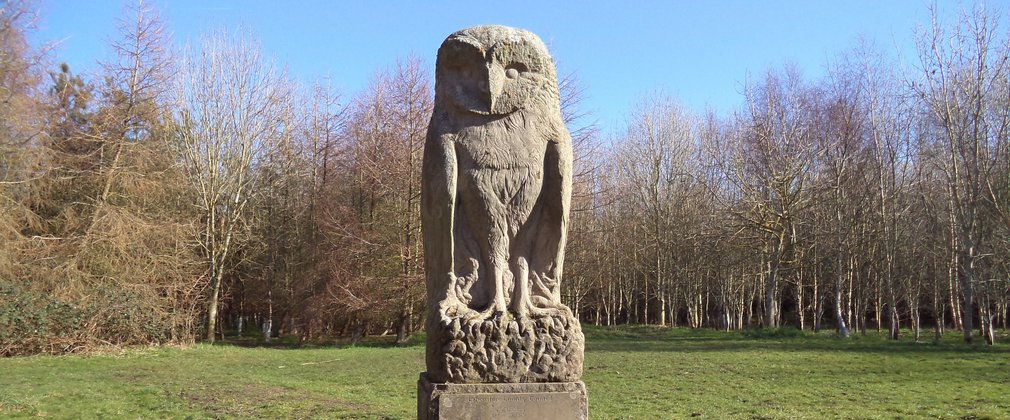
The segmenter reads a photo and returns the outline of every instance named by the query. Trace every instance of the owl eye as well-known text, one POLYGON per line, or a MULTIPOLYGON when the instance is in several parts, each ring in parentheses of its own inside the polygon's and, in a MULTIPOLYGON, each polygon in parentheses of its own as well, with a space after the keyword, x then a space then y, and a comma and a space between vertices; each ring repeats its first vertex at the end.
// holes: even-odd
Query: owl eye
POLYGON ((523 73, 528 72, 528 67, 521 63, 512 63, 505 67, 505 74, 507 78, 511 79, 515 79, 519 77, 523 73))

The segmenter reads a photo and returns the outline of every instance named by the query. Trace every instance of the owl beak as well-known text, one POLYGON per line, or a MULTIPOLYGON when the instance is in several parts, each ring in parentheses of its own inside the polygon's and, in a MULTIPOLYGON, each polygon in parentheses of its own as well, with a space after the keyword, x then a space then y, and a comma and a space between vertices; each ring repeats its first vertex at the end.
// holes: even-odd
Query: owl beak
POLYGON ((489 63, 487 67, 487 77, 485 97, 489 112, 493 112, 497 101, 503 90, 506 78, 504 70, 501 66, 491 63, 489 63))

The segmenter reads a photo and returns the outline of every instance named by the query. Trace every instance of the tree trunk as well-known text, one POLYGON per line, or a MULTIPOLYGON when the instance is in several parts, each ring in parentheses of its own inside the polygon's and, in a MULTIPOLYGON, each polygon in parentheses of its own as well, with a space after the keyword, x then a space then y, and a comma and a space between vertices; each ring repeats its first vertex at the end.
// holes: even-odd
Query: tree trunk
POLYGON ((765 278, 764 291, 764 300, 765 304, 764 311, 764 328, 773 328, 777 326, 776 322, 777 318, 777 303, 775 297, 777 286, 778 254, 776 251, 773 257, 768 262, 768 273, 765 278))
POLYGON ((407 307, 402 308, 397 322, 396 329, 396 335, 397 333, 395 344, 402 344, 406 343, 409 337, 408 330, 408 326, 410 318, 409 308, 407 307))
POLYGON ((987 345, 993 345, 995 340, 995 335, 993 329, 993 320, 988 291, 986 291, 980 299, 980 329, 987 345))
POLYGON ((813 330, 815 333, 820 331, 821 327, 823 312, 823 304, 821 300, 819 286, 819 271, 815 267, 812 282, 812 304, 813 326, 813 330))
POLYGON ((799 320, 800 331, 806 331, 806 323, 804 311, 803 291, 802 282, 802 275, 797 279, 796 288, 796 301, 797 309, 796 309, 799 320))
MULTIPOLYGON (((949 304, 951 308, 956 328, 963 330, 963 314, 961 305, 958 304, 956 297, 960 295, 959 270, 959 263, 958 252, 951 251, 948 270, 948 292, 949 304)), ((956 239, 953 239, 951 245, 955 250, 957 246, 956 239)), ((955 235, 952 222, 951 226, 950 235, 955 235)))
POLYGON ((215 342, 215 334, 217 325, 218 309, 218 305, 222 279, 223 275, 223 271, 218 271, 215 275, 212 284, 211 294, 208 305, 208 319, 206 336, 208 341, 212 344, 215 342))
POLYGON ((644 325, 649 325, 649 320, 648 318, 649 314, 649 283, 648 278, 645 278, 643 282, 644 286, 644 290, 642 302, 642 319, 644 325))
MULTIPOLYGON (((876 330, 878 333, 882 330, 883 312, 883 299, 880 292, 879 287, 878 287, 875 294, 875 307, 874 307, 876 322, 876 330)), ((879 284, 879 278, 877 282, 879 284)))
POLYGON ((667 301, 664 293, 660 291, 659 293, 660 303, 660 312, 659 325, 665 327, 666 325, 666 321, 667 301))
POLYGON ((271 340, 273 329, 273 319, 274 317, 272 301, 272 290, 268 289, 267 295, 268 311, 267 316, 264 322, 262 327, 263 337, 263 341, 267 343, 271 340))
POLYGON ((845 321, 845 317, 843 313, 843 309, 842 290, 844 282, 841 272, 839 271, 835 287, 835 316, 839 335, 846 338, 850 337, 850 333, 845 321))
POLYGON ((969 246, 965 245, 962 249, 962 254, 960 259, 961 266, 960 275, 961 273, 962 303, 962 321, 964 340, 967 344, 973 342, 973 321, 974 313, 973 304, 974 262, 972 259, 972 253, 969 246))
POLYGON ((900 317, 897 306, 897 302, 893 291, 890 290, 888 300, 888 337, 892 340, 898 340, 899 338, 900 327, 899 323, 900 317))

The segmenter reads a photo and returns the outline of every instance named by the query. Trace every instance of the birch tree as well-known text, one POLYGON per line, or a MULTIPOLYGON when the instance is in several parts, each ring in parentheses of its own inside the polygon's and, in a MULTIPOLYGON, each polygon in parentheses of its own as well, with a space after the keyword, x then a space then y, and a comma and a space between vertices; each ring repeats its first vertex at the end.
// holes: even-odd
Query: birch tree
POLYGON ((728 178, 741 193, 739 206, 734 212, 747 228, 760 236, 764 260, 761 268, 764 280, 764 327, 776 327, 780 316, 778 291, 784 266, 792 259, 797 239, 796 222, 801 210, 810 204, 809 176, 815 150, 809 127, 811 95, 796 70, 791 67, 782 73, 768 72, 760 83, 749 86, 746 92, 746 110, 741 119, 735 145, 730 143, 732 161, 724 165, 728 178))
POLYGON ((184 60, 176 92, 178 147, 197 197, 195 205, 201 214, 203 227, 198 241, 203 252, 210 289, 207 301, 207 340, 214 341, 223 279, 235 265, 236 248, 245 228, 246 205, 259 190, 251 171, 267 150, 274 146, 290 127, 292 88, 286 74, 262 56, 259 44, 249 35, 242 34, 234 35, 219 31, 205 37, 196 50, 189 51, 184 60))
POLYGON ((649 300, 658 300, 659 325, 666 325, 672 278, 673 246, 687 227, 677 224, 678 216, 682 216, 687 196, 690 192, 687 187, 694 181, 695 168, 690 163, 694 155, 693 120, 680 106, 663 96, 654 96, 644 101, 636 111, 629 126, 627 135, 619 147, 619 160, 632 188, 631 194, 646 226, 644 230, 649 261, 647 271, 652 278, 652 295, 647 282, 643 294, 643 301, 646 325, 649 317, 649 300))
POLYGON ((1008 38, 997 31, 997 13, 988 13, 983 5, 977 5, 972 10, 961 15, 956 26, 944 27, 933 10, 931 26, 919 35, 917 44, 922 75, 914 86, 936 123, 939 141, 943 148, 942 158, 938 163, 946 178, 949 218, 952 232, 956 271, 961 286, 964 341, 972 342, 975 305, 979 306, 982 333, 987 343, 993 343, 991 303, 987 285, 985 261, 991 244, 993 202, 987 188, 996 172, 998 151, 1010 132, 1009 109, 1000 100, 1005 94, 1006 79, 1008 75, 1008 38), (975 294, 980 291, 984 292, 980 297, 975 294))

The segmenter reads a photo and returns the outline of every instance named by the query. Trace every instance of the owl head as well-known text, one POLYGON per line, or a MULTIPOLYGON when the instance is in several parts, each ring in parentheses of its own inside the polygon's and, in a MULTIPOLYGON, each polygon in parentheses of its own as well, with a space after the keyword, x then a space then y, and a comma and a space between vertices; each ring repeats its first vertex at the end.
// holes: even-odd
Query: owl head
POLYGON ((444 101, 462 110, 481 115, 502 116, 524 109, 559 101, 556 73, 545 44, 534 34, 525 30, 496 25, 483 25, 463 29, 452 34, 440 45, 436 65, 436 102, 444 101))

